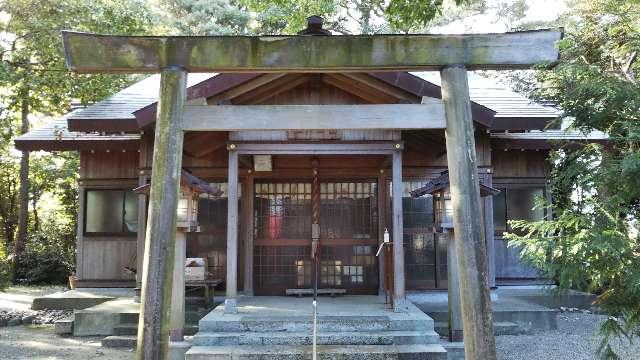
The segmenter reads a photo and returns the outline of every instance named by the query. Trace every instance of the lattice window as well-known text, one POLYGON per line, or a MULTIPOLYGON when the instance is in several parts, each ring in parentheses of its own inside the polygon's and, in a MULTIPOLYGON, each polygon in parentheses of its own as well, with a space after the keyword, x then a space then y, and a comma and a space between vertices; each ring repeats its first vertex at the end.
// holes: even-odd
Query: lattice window
POLYGON ((257 183, 255 187, 255 230, 257 239, 309 239, 311 235, 311 183, 257 183))
POLYGON ((320 270, 320 281, 322 286, 342 286, 342 260, 327 260, 321 261, 320 270))
POLYGON ((307 286, 312 283, 312 262, 308 260, 297 260, 296 263, 297 283, 295 284, 299 287, 303 287, 307 286))
POLYGON ((349 282, 353 284, 363 284, 364 282, 364 267, 362 266, 344 266, 343 269, 343 273, 346 277, 349 282))
POLYGON ((378 230, 377 195, 377 182, 324 182, 320 184, 321 238, 330 239, 376 239, 378 230))

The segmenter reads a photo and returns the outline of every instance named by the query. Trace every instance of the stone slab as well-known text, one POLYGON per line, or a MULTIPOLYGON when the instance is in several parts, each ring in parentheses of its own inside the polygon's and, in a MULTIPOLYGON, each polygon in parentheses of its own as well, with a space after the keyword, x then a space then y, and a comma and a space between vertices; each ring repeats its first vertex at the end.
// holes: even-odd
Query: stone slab
MULTIPOLYGON (((322 360, 387 360, 391 359, 406 360, 447 360, 446 350, 440 344, 430 344, 428 345, 382 345, 318 346, 318 358, 322 360)), ((264 360, 268 359, 289 360, 304 360, 312 358, 311 346, 227 346, 209 347, 193 346, 185 355, 186 360, 264 360)))
POLYGON ((191 343, 186 341, 176 342, 169 342, 169 353, 168 360, 185 360, 185 355, 187 351, 191 348, 191 343))
POLYGON ((447 342, 443 341, 441 344, 447 352, 447 360, 465 360, 464 347, 464 342, 447 342))
POLYGON ((62 335, 72 334, 73 332, 73 320, 59 320, 54 322, 54 330, 55 334, 62 335))
POLYGON ((133 317, 139 313, 140 304, 133 301, 133 299, 116 299, 82 310, 76 310, 74 313, 74 336, 87 336, 112 335, 113 329, 116 325, 120 324, 123 317, 129 316, 133 317))
POLYGON ((85 309, 117 298, 117 296, 109 295, 103 293, 92 291, 74 290, 70 290, 46 295, 34 298, 31 307, 34 310, 43 310, 47 309, 52 310, 74 310, 85 309))

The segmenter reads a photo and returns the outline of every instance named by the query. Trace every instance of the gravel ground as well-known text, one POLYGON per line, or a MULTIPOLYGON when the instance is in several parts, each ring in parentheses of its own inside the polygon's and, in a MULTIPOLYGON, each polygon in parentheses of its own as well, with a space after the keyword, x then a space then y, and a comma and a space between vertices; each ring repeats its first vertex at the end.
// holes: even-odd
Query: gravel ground
POLYGON ((89 359, 98 360, 129 360, 134 358, 133 351, 101 348, 100 337, 61 337, 54 334, 53 325, 32 325, 30 326, 17 326, 0 328, 0 359, 7 360, 85 360, 89 359))
MULTIPOLYGON (((577 313, 559 313, 558 318, 558 329, 553 331, 545 331, 531 335, 509 336, 500 336, 496 338, 497 345, 498 359, 503 360, 531 360, 535 359, 556 360, 588 360, 597 359, 596 353, 599 343, 598 330, 601 323, 607 316, 600 315, 577 313)), ((627 342, 616 344, 615 348, 623 360, 635 360, 640 359, 640 338, 631 345, 627 342)))
MULTIPOLYGON (((497 336, 498 359, 503 360, 536 360, 540 359, 551 360, 585 360, 598 359, 594 354, 598 346, 597 329, 605 316, 579 313, 564 313, 559 315, 558 322, 559 330, 542 332, 532 335, 510 336, 497 336)), ((7 360, 83 360, 87 359, 102 360, 126 360, 133 359, 134 355, 132 351, 100 348, 100 337, 86 338, 60 337, 54 334, 52 325, 34 325, 0 328, 0 359, 7 360)), ((633 345, 618 346, 623 360, 640 359, 640 342, 633 345)))

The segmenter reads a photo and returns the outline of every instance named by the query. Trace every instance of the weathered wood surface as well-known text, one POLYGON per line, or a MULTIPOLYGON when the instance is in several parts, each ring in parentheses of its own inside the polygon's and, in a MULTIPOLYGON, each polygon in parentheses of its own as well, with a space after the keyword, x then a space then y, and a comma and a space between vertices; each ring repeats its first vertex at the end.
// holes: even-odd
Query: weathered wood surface
POLYGON ((373 35, 351 36, 212 36, 201 37, 142 36, 114 36, 62 31, 67 65, 71 70, 82 73, 115 72, 141 73, 146 72, 157 72, 165 66, 181 66, 192 72, 328 72, 360 71, 439 70, 443 65, 466 64, 468 69, 517 69, 528 68, 537 63, 558 61, 558 51, 555 43, 563 36, 561 31, 542 30, 499 34, 445 35, 373 35))
POLYGON ((185 118, 183 127, 184 131, 228 131, 251 130, 291 130, 388 129, 445 129, 444 109, 442 100, 433 98, 422 104, 390 104, 368 105, 244 105, 200 106, 194 105, 184 106, 185 118))
POLYGON ((325 143, 310 142, 306 143, 234 143, 236 151, 240 154, 261 155, 261 154, 282 155, 286 154, 299 155, 347 155, 351 154, 370 155, 389 155, 398 150, 402 150, 403 146, 402 142, 375 142, 363 143, 341 142, 331 142, 325 143))
POLYGON ((184 341, 185 310, 185 270, 184 266, 186 262, 186 233, 183 231, 176 231, 174 259, 171 304, 170 327, 169 333, 171 341, 184 341))
POLYGON ((245 296, 254 296, 253 277, 253 272, 254 264, 253 260, 254 254, 254 186, 254 179, 252 175, 247 175, 242 183, 241 208, 243 216, 243 220, 244 253, 244 279, 243 283, 244 293, 245 296))
MULTIPOLYGON (((448 334, 450 342, 458 342, 463 341, 463 330, 460 298, 459 275, 455 245, 455 234, 448 229, 444 228, 443 232, 447 239, 447 281, 448 303, 448 322, 449 332, 448 334)), ((446 213, 445 205, 442 205, 441 211, 445 211, 446 213)), ((444 192, 441 192, 441 196, 444 196, 444 192)), ((444 204, 444 201, 440 202, 444 204)))
POLYGON ((239 170, 238 153, 234 148, 230 148, 228 160, 228 187, 227 191, 228 195, 227 210, 227 254, 226 258, 227 262, 226 277, 226 297, 224 307, 226 313, 237 313, 237 304, 238 250, 238 190, 239 170))
POLYGON ((393 301, 394 311, 404 311, 406 306, 405 283, 405 268, 403 238, 403 221, 402 198, 403 194, 402 171, 402 152, 398 150, 393 152, 392 157, 392 214, 393 234, 392 238, 393 246, 393 260, 394 288, 393 301))
POLYGON ((186 95, 186 80, 187 74, 184 69, 174 67, 161 70, 161 79, 159 109, 156 122, 149 210, 143 267, 143 284, 141 300, 142 306, 138 328, 136 360, 156 359, 163 360, 168 359, 169 331, 176 228, 176 214, 179 192, 180 173, 182 156, 183 134, 181 130, 182 112, 186 95))
POLYGON ((496 353, 492 319, 492 307, 489 289, 487 256, 481 220, 480 188, 477 167, 474 133, 468 87, 467 70, 464 66, 450 66, 441 69, 442 85, 442 97, 444 101, 447 121, 447 127, 445 131, 447 153, 450 176, 450 189, 453 207, 453 217, 455 236, 455 246, 459 279, 465 350, 465 358, 469 360, 496 360, 496 353))

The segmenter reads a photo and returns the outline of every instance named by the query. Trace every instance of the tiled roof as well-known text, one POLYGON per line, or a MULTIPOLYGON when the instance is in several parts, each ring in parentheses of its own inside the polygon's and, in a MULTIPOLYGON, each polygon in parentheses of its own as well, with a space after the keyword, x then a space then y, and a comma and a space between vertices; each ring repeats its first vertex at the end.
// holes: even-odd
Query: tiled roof
MULTIPOLYGON (((134 112, 156 102, 158 98, 160 82, 160 74, 154 74, 126 88, 106 99, 74 113, 67 118, 74 119, 135 119, 134 112)), ((190 87, 208 79, 216 75, 215 73, 188 73, 187 86, 190 87)))
MULTIPOLYGON (((561 115, 560 111, 552 107, 540 105, 496 82, 495 80, 470 72, 468 77, 469 81, 469 91, 471 100, 480 104, 497 112, 495 118, 556 118, 561 115)), ((417 72, 413 74, 439 86, 441 85, 440 76, 438 72, 417 72)))

